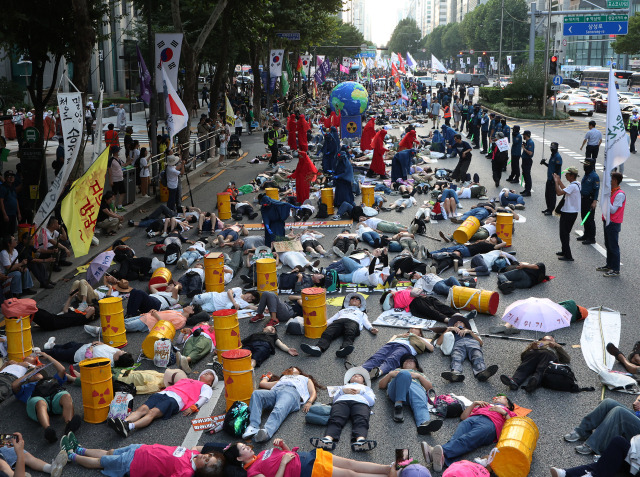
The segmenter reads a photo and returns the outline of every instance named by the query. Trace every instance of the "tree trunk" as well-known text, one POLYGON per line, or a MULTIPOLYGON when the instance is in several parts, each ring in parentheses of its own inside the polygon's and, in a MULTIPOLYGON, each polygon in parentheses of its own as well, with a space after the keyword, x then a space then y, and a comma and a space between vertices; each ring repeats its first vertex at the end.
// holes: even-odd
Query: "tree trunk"
POLYGON ((44 83, 44 72, 47 59, 49 55, 45 54, 44 59, 36 59, 32 60, 32 71, 27 88, 31 99, 34 105, 35 112, 34 125, 38 130, 40 134, 40 138, 35 144, 36 147, 43 147, 44 143, 44 121, 43 116, 44 110, 50 99, 55 89, 59 65, 61 60, 61 56, 54 57, 52 80, 47 93, 43 98, 44 83))
MULTIPOLYGON (((224 108, 224 98, 222 98, 222 105, 220 105, 220 101, 221 93, 225 92, 220 90, 223 83, 223 78, 226 74, 226 70, 225 66, 228 62, 229 50, 229 30, 227 27, 224 37, 224 41, 222 45, 222 54, 216 66, 216 70, 212 85, 211 96, 212 105, 215 109, 214 113, 217 117, 220 107, 224 108)), ((223 123, 225 120, 224 116, 221 119, 223 123)))
POLYGON ((261 78, 259 64, 260 50, 254 40, 250 40, 249 46, 250 50, 250 63, 253 73, 254 78, 253 89, 253 109, 255 121, 261 122, 261 101, 262 91, 261 78))
MULTIPOLYGON (((185 74, 183 96, 182 100, 189 115, 195 105, 194 96, 197 92, 197 74, 196 70, 197 66, 197 60, 194 56, 194 52, 187 42, 183 40, 182 49, 182 57, 185 67, 185 74)), ((179 144, 187 144, 189 142, 191 130, 189 124, 178 135, 178 140, 179 144)))

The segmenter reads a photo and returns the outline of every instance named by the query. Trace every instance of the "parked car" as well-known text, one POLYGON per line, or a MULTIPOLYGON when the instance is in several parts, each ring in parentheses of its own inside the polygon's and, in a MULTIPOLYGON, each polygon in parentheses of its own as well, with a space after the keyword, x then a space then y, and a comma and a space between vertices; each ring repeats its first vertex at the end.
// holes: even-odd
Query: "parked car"
MULTIPOLYGON (((556 99, 557 103, 557 108, 562 110, 570 115, 574 114, 583 113, 587 114, 588 116, 592 116, 594 111, 594 104, 590 99, 580 95, 572 95, 565 93, 558 94, 556 99)), ((549 102, 551 106, 553 103, 553 96, 549 102)))
POLYGON ((456 73, 455 78, 458 82, 458 84, 477 86, 489 86, 489 81, 486 76, 487 75, 482 74, 456 73))
POLYGON ((418 81, 428 88, 428 87, 437 88, 443 86, 444 82, 443 80, 436 79, 436 78, 428 76, 417 76, 416 79, 418 81))
POLYGON ((563 84, 569 85, 572 88, 578 88, 580 87, 580 83, 578 80, 571 78, 564 78, 563 80, 563 84))

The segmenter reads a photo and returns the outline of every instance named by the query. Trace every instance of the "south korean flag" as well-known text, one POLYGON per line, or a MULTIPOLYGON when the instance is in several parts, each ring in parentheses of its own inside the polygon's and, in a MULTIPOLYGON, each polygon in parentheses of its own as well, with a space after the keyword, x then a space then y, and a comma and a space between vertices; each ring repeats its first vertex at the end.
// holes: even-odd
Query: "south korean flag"
POLYGON ((282 68, 284 53, 283 48, 278 50, 271 50, 270 72, 270 77, 278 77, 282 76, 282 68))

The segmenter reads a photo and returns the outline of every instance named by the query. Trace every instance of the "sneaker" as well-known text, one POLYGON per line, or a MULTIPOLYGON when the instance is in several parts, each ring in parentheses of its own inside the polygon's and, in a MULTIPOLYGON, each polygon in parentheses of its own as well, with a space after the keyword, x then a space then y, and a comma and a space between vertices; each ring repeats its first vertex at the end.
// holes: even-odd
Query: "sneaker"
POLYGON ((123 438, 127 438, 130 432, 129 428, 129 424, 127 421, 120 419, 116 419, 115 422, 114 428, 117 434, 123 438))
POLYGON ((444 466, 444 454, 443 449, 441 445, 437 445, 431 449, 431 458, 433 462, 433 470, 437 472, 441 472, 444 466))
POLYGON ((466 277, 465 278, 470 276, 469 272, 465 269, 461 269, 460 271, 459 269, 459 273, 462 277, 466 277))
POLYGON ((300 349, 307 354, 308 354, 314 357, 320 357, 322 354, 322 350, 317 346, 310 345, 306 343, 302 343, 300 346, 300 349))
POLYGON ((214 361, 210 366, 218 378, 219 382, 223 382, 224 378, 223 367, 221 363, 217 361, 214 361))
POLYGON ((419 435, 424 435, 429 433, 438 431, 443 425, 443 420, 429 420, 431 421, 426 421, 421 424, 417 427, 417 431, 419 435))
POLYGON ((135 223, 133 219, 130 219, 128 222, 128 226, 130 227, 134 227, 135 225, 135 223))
POLYGON ((400 423, 404 421, 403 410, 403 406, 401 405, 395 405, 394 407, 394 411, 393 420, 396 422, 400 423))
POLYGON ((122 206, 117 206, 116 209, 116 211, 121 212, 126 212, 126 209, 122 206))
POLYGON ((369 373, 370 377, 372 380, 376 379, 381 376, 381 371, 379 367, 375 367, 371 369, 369 373))
POLYGON ((597 266, 596 271, 604 272, 608 272, 610 269, 605 265, 605 266, 598 267, 597 266))
POLYGON ((76 309, 81 312, 85 312, 88 307, 88 303, 86 302, 81 302, 76 309))
POLYGON ((56 338, 54 337, 50 337, 46 343, 44 344, 43 349, 48 350, 52 349, 55 345, 56 338))
POLYGON ((512 390, 514 391, 518 389, 519 389, 519 385, 511 378, 506 375, 501 375, 500 378, 501 382, 507 386, 512 390))
POLYGON ((252 317, 251 317, 249 321, 252 323, 255 323, 264 319, 264 315, 263 313, 260 313, 256 314, 252 317))
MULTIPOLYGON (((621 353, 619 349, 613 343, 609 343, 606 345, 606 349, 609 354, 617 358, 621 353)), ((46 346, 45 344, 45 349, 47 349, 46 346)))
POLYGON ((578 445, 575 449, 576 452, 582 455, 589 455, 593 453, 594 452, 587 444, 578 445))
POLYGON ((179 269, 185 269, 185 271, 188 267, 188 262, 186 258, 180 258, 177 262, 176 266, 178 270, 179 269))
POLYGON ((57 435, 55 430, 51 425, 44 430, 44 436, 46 440, 50 443, 54 443, 58 440, 57 435))
POLYGON ((464 381, 465 377, 463 374, 452 371, 448 371, 441 373, 441 377, 446 380, 450 382, 460 382, 464 381))
POLYGON ((318 448, 329 451, 333 451, 336 447, 336 443, 332 439, 326 438, 310 437, 310 442, 313 447, 318 448))
POLYGON ((564 469, 553 467, 551 467, 550 470, 551 476, 554 477, 564 477, 566 476, 566 472, 564 469))
POLYGON ((351 354, 354 350, 356 348, 352 345, 347 345, 349 346, 342 347, 338 350, 336 352, 336 357, 340 358, 344 358, 351 354))
POLYGON ((420 444, 423 455, 425 461, 425 465, 428 466, 431 464, 431 456, 432 448, 427 442, 423 441, 420 444))
POLYGON ((265 429, 260 429, 256 435, 255 435, 254 440, 257 444, 258 443, 269 441, 270 437, 265 429))
POLYGON ((450 242, 449 237, 448 239, 444 233, 445 232, 440 231, 439 233, 440 237, 444 240, 445 243, 449 243, 450 242))
POLYGON ((270 326, 277 327, 280 323, 278 319, 277 318, 273 318, 271 319, 270 319, 266 325, 266 326, 270 326))
POLYGON ((527 393, 531 393, 535 391, 539 386, 539 381, 537 377, 533 376, 532 376, 524 387, 524 388, 527 393))
POLYGON ((192 371, 187 357, 182 355, 179 351, 175 353, 177 363, 181 370, 188 374, 192 371))
POLYGON ((620 276, 620 272, 618 271, 610 270, 604 273, 603 274, 604 277, 616 277, 620 276))
POLYGON ((52 462, 51 465, 51 471, 50 473, 51 477, 60 477, 62 474, 62 472, 68 461, 68 455, 66 451, 60 449, 60 451, 52 462))
POLYGON ((574 429, 571 433, 564 435, 564 440, 567 442, 574 442, 587 440, 584 438, 574 429))
POLYGON ((344 257, 345 255, 338 247, 334 246, 335 247, 332 247, 333 252, 339 257, 344 257))
POLYGON ((242 435, 243 440, 244 439, 248 439, 258 433, 260 429, 253 426, 249 425, 246 429, 242 435))
POLYGON ((84 331, 89 334, 93 337, 97 338, 99 335, 101 330, 99 326, 85 325, 84 326, 84 331))
POLYGON ((353 253, 355 249, 355 245, 352 243, 348 246, 347 253, 344 255, 349 256, 353 253))
POLYGON ((61 438, 60 443, 60 450, 65 452, 66 453, 69 451, 73 451, 72 447, 70 446, 68 437, 69 436, 65 435, 61 438))
POLYGON ((496 365, 492 365, 487 368, 479 373, 475 376, 478 380, 478 381, 482 382, 486 381, 495 374, 498 370, 498 366, 496 365))

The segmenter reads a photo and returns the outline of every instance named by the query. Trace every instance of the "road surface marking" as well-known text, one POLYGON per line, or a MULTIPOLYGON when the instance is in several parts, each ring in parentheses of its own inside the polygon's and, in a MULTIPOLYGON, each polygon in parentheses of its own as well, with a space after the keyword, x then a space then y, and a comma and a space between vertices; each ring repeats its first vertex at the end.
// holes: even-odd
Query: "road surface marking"
MULTIPOLYGON (((212 416, 211 415, 224 389, 224 383, 219 382, 217 386, 213 389, 213 394, 209 401, 202 406, 197 415, 192 417, 194 419, 212 416)), ((201 436, 203 431, 195 431, 191 425, 182 443, 182 447, 189 449, 197 445, 201 436)))

